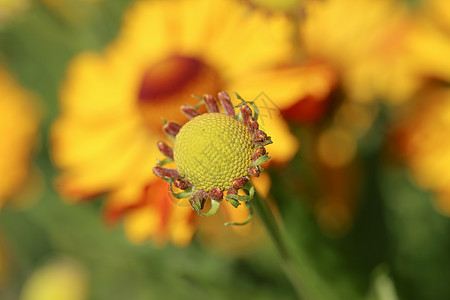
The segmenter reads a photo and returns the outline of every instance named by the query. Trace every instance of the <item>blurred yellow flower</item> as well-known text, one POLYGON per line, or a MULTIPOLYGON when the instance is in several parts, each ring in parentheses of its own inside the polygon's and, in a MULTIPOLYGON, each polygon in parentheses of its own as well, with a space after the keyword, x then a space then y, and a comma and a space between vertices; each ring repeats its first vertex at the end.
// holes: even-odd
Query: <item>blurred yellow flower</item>
POLYGON ((423 83, 424 80, 436 79, 441 81, 450 82, 450 23, 449 19, 450 13, 450 7, 447 1, 437 0, 424 1, 423 6, 418 14, 414 18, 413 26, 408 36, 408 50, 410 53, 410 63, 415 73, 420 75, 423 83))
POLYGON ((36 142, 36 137, 38 126, 38 115, 36 112, 36 107, 31 95, 22 89, 6 71, 0 67, 0 173, 3 177, 0 181, 0 209, 6 200, 11 198, 21 192, 29 177, 31 157, 33 147, 36 142))
MULTIPOLYGON (((395 75, 400 63, 398 54, 401 46, 403 30, 401 22, 405 13, 405 8, 400 5, 398 1, 386 0, 377 1, 365 0, 355 2, 350 0, 331 0, 329 1, 305 1, 305 8, 306 14, 305 21, 300 24, 300 36, 307 55, 328 63, 332 65, 339 71, 340 79, 346 91, 354 100, 365 101, 371 100, 379 87, 385 83, 381 80, 392 80, 395 75), (386 60, 391 60, 389 69, 386 60), (367 78, 374 75, 379 76, 375 78, 367 78)), ((395 84, 395 89, 405 89, 403 81, 397 80, 395 84)))
MULTIPOLYGON (((305 58, 323 63, 336 71, 339 88, 335 94, 332 113, 324 126, 318 127, 312 138, 310 151, 314 153, 313 158, 317 161, 318 181, 323 191, 317 199, 315 206, 318 223, 329 232, 336 234, 343 234, 350 228, 356 207, 357 191, 353 182, 359 177, 354 166, 355 158, 358 152, 358 141, 370 128, 377 114, 376 99, 383 95, 389 101, 401 99, 415 87, 409 73, 405 72, 404 44, 409 29, 406 21, 408 16, 407 6, 396 0, 382 0, 378 1, 364 0, 357 1, 345 0, 329 0, 325 1, 304 1, 302 5, 305 14, 299 25, 299 42, 305 58)), ((320 116, 324 108, 314 105, 305 109, 320 116)))
POLYGON ((350 0, 331 0, 329 1, 305 1, 306 18, 300 27, 300 35, 307 55, 330 64, 338 70, 341 82, 349 98, 360 103, 372 101, 380 97, 389 103, 401 103, 406 101, 427 82, 428 77, 450 79, 450 39, 434 25, 435 20, 445 23, 448 5, 440 0, 426 1, 422 4, 430 11, 442 6, 438 13, 423 14, 427 9, 418 9, 415 13, 403 2, 392 0, 377 1, 365 0, 355 2, 350 0))
MULTIPOLYGON (((315 151, 320 162, 327 166, 335 169, 344 167, 353 161, 356 151, 357 139, 365 134, 376 115, 376 108, 372 102, 380 96, 389 101, 405 100, 416 87, 415 79, 406 70, 406 61, 405 42, 410 26, 406 21, 409 15, 405 5, 395 0, 382 0, 378 1, 364 0, 359 1, 343 0, 330 0, 328 1, 305 1, 303 5, 305 16, 299 26, 300 43, 306 57, 323 63, 336 70, 338 83, 343 88, 340 97, 342 102, 335 104, 334 116, 317 138, 315 151)), ((315 106, 306 110, 313 111, 309 115, 320 114, 323 108, 315 106)))
POLYGON ((262 94, 273 105, 260 113, 267 115, 261 127, 277 142, 270 153, 275 161, 285 162, 295 154, 298 144, 278 110, 310 94, 319 98, 330 92, 330 70, 322 68, 287 67, 293 51, 289 42, 293 27, 284 16, 267 17, 259 13, 250 13, 246 7, 233 1, 182 0, 178 1, 137 1, 126 14, 119 36, 102 54, 84 53, 75 58, 70 66, 61 95, 61 116, 55 123, 53 129, 53 159, 63 171, 58 183, 59 191, 72 198, 85 198, 107 192, 106 219, 113 220, 123 215, 126 233, 132 241, 139 242, 151 237, 160 241, 170 240, 179 245, 189 242, 195 229, 191 210, 172 206, 169 202, 167 185, 156 179, 151 170, 159 155, 155 146, 158 141, 163 139, 160 115, 170 120, 184 120, 178 108, 181 104, 198 102, 189 95, 207 93, 216 95, 219 90, 236 91, 249 101, 262 94))
POLYGON ((88 299, 88 285, 87 272, 81 264, 74 260, 68 258, 60 257, 49 262, 31 274, 31 275, 25 283, 22 290, 20 300, 84 300, 88 299))
POLYGON ((352 1, 348 0, 329 0, 325 1, 304 1, 305 16, 299 27, 300 40, 305 56, 333 67, 338 75, 338 83, 342 88, 340 96, 342 102, 338 103, 326 128, 322 128, 317 137, 313 142, 318 161, 326 170, 323 180, 327 189, 323 200, 317 208, 320 223, 332 229, 340 227, 347 229, 349 218, 355 207, 355 192, 349 193, 352 189, 352 182, 358 175, 354 173, 352 164, 357 153, 358 139, 363 136, 371 126, 378 114, 378 104, 375 100, 382 100, 389 104, 391 108, 397 108, 404 104, 408 104, 415 95, 434 80, 450 82, 450 48, 449 23, 450 7, 446 0, 433 0, 420 2, 413 8, 404 1, 388 0, 373 1, 369 0, 352 1))
POLYGON ((407 118, 398 125, 395 137, 396 142, 410 167, 415 180, 421 188, 430 189, 436 193, 436 203, 440 211, 450 216, 450 141, 448 137, 450 130, 450 88, 441 88, 427 91, 421 96, 418 104, 411 108, 407 118))

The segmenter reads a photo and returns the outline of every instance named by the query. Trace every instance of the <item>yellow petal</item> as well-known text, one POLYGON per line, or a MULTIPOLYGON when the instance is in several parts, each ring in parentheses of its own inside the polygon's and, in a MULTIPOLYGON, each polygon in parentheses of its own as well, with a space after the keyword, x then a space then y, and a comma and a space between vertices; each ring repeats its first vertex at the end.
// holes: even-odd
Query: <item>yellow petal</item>
POLYGON ((271 105, 273 108, 284 109, 289 107, 307 96, 312 96, 318 99, 323 99, 327 97, 336 84, 336 74, 330 67, 320 64, 307 64, 303 65, 290 67, 270 69, 256 73, 251 76, 239 77, 234 81, 230 83, 230 89, 238 93, 248 101, 254 101, 259 105, 258 101, 261 101, 264 106, 271 105))

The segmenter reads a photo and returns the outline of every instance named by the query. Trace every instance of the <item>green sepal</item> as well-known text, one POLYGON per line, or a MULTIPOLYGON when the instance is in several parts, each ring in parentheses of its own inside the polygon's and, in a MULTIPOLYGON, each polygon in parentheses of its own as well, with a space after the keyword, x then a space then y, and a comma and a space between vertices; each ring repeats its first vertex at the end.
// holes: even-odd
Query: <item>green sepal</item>
POLYGON ((240 110, 239 109, 237 116, 236 114, 236 119, 241 122, 243 121, 242 114, 240 110))
POLYGON ((236 105, 236 107, 240 107, 241 105, 245 104, 246 101, 236 92, 234 92, 234 93, 238 100, 242 101, 241 102, 240 104, 236 105))
POLYGON ((229 202, 236 208, 240 205, 239 201, 245 202, 246 207, 249 209, 250 213, 249 217, 246 221, 242 222, 229 222, 224 224, 225 226, 229 226, 233 225, 240 226, 248 224, 252 219, 253 217, 253 208, 251 204, 251 202, 253 198, 255 193, 255 189, 250 180, 244 187, 242 190, 245 192, 246 196, 244 196, 232 194, 226 196, 225 199, 229 202))
MULTIPOLYGON (((203 97, 193 94, 191 94, 191 97, 195 98, 201 101, 203 101, 203 97)), ((197 105, 199 105, 198 103, 197 105)))
POLYGON ((163 120, 163 125, 167 124, 167 120, 163 117, 161 117, 162 122, 163 120))
POLYGON ((201 101, 192 107, 196 110, 198 110, 198 109, 201 105, 205 105, 203 104, 205 103, 203 99, 201 97, 201 101))
POLYGON ((245 185, 243 189, 245 193, 251 197, 253 199, 255 191, 255 189, 251 181, 248 181, 246 185, 245 185))
POLYGON ((175 143, 176 138, 168 134, 165 135, 170 139, 172 143, 175 143))
POLYGON ((246 203, 246 206, 249 210, 250 214, 247 220, 243 222, 229 222, 223 224, 226 226, 242 226, 248 224, 252 219, 254 214, 252 206, 246 203))
POLYGON ((225 196, 225 200, 226 200, 236 208, 240 205, 239 201, 246 202, 244 203, 249 203, 253 199, 255 190, 253 185, 250 181, 244 186, 243 191, 244 191, 246 195, 245 196, 232 194, 227 194, 229 195, 225 196))
POLYGON ((234 199, 231 196, 233 195, 227 195, 226 197, 225 195, 225 200, 229 202, 233 207, 237 208, 240 204, 238 200, 234 199))
POLYGON ((268 161, 271 157, 266 154, 260 157, 251 164, 250 167, 258 166, 268 161))
MULTIPOLYGON (((232 194, 230 194, 225 197, 227 201, 229 201, 232 205, 231 201, 239 201, 248 202, 252 200, 251 196, 248 195, 244 196, 232 194)), ((237 207, 239 204, 237 206, 233 205, 233 206, 237 207)))
POLYGON ((170 184, 172 181, 172 179, 171 178, 161 177, 159 178, 165 181, 170 184))
MULTIPOLYGON (((251 101, 245 101, 238 93, 234 92, 235 96, 236 94, 237 99, 241 101, 241 103, 237 104, 238 105, 234 106, 238 108, 246 104, 248 104, 252 105, 254 111, 254 115, 253 116, 256 121, 258 120, 259 114, 259 110, 255 102, 251 101)), ((242 120, 242 115, 241 118, 242 120)))
POLYGON ((197 104, 192 107, 196 110, 198 110, 199 107, 205 103, 203 97, 193 94, 191 94, 191 97, 195 98, 199 100, 200 100, 197 104))
POLYGON ((191 187, 179 193, 174 192, 173 187, 172 188, 173 181, 170 181, 170 189, 173 196, 178 199, 182 199, 190 197, 194 192, 195 190, 195 186, 192 185, 191 187))
POLYGON ((273 143, 273 142, 270 136, 268 136, 265 141, 264 141, 262 145, 259 145, 259 147, 263 146, 262 147, 273 143))
POLYGON ((211 206, 210 210, 206 213, 202 213, 197 205, 191 205, 195 212, 201 216, 210 216, 215 214, 218 210, 220 206, 220 202, 216 200, 211 199, 211 206))
POLYGON ((171 162, 173 162, 173 159, 172 159, 168 157, 162 160, 157 159, 158 163, 157 164, 158 166, 162 166, 171 162))
POLYGON ((259 110, 255 102, 247 102, 252 105, 254 110, 254 114, 253 116, 256 122, 257 121, 258 121, 259 114, 259 110))

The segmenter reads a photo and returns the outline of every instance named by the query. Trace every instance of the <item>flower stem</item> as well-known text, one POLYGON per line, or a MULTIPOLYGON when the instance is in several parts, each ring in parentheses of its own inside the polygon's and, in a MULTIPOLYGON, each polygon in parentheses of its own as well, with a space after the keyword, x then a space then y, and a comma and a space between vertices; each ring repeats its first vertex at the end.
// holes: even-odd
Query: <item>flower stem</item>
POLYGON ((256 211, 268 234, 272 240, 282 260, 283 265, 283 269, 286 275, 295 289, 297 294, 298 298, 304 300, 311 299, 310 295, 306 291, 304 284, 298 272, 298 266, 287 244, 286 239, 279 225, 276 220, 274 215, 266 200, 255 191, 254 197, 252 201, 252 204, 256 211))

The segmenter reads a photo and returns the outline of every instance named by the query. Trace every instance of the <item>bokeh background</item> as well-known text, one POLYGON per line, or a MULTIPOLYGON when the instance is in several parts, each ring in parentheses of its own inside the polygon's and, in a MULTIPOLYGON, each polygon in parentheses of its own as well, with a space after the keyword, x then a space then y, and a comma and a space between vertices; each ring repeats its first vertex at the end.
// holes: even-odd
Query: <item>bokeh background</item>
POLYGON ((197 102, 190 94, 237 92, 260 106, 262 125, 275 141, 268 149, 273 158, 256 187, 271 201, 300 265, 300 273, 313 299, 389 299, 450 300, 450 3, 446 0, 282 0, 211 0, 0 0, 0 299, 47 300, 124 299, 295 299, 295 293, 283 272, 277 252, 257 219, 242 228, 223 227, 224 219, 246 218, 247 211, 220 208, 225 212, 206 219, 194 215, 191 209, 169 199, 167 186, 150 172, 158 157, 155 143, 163 137, 160 117, 185 122, 178 111, 180 104, 197 102))

